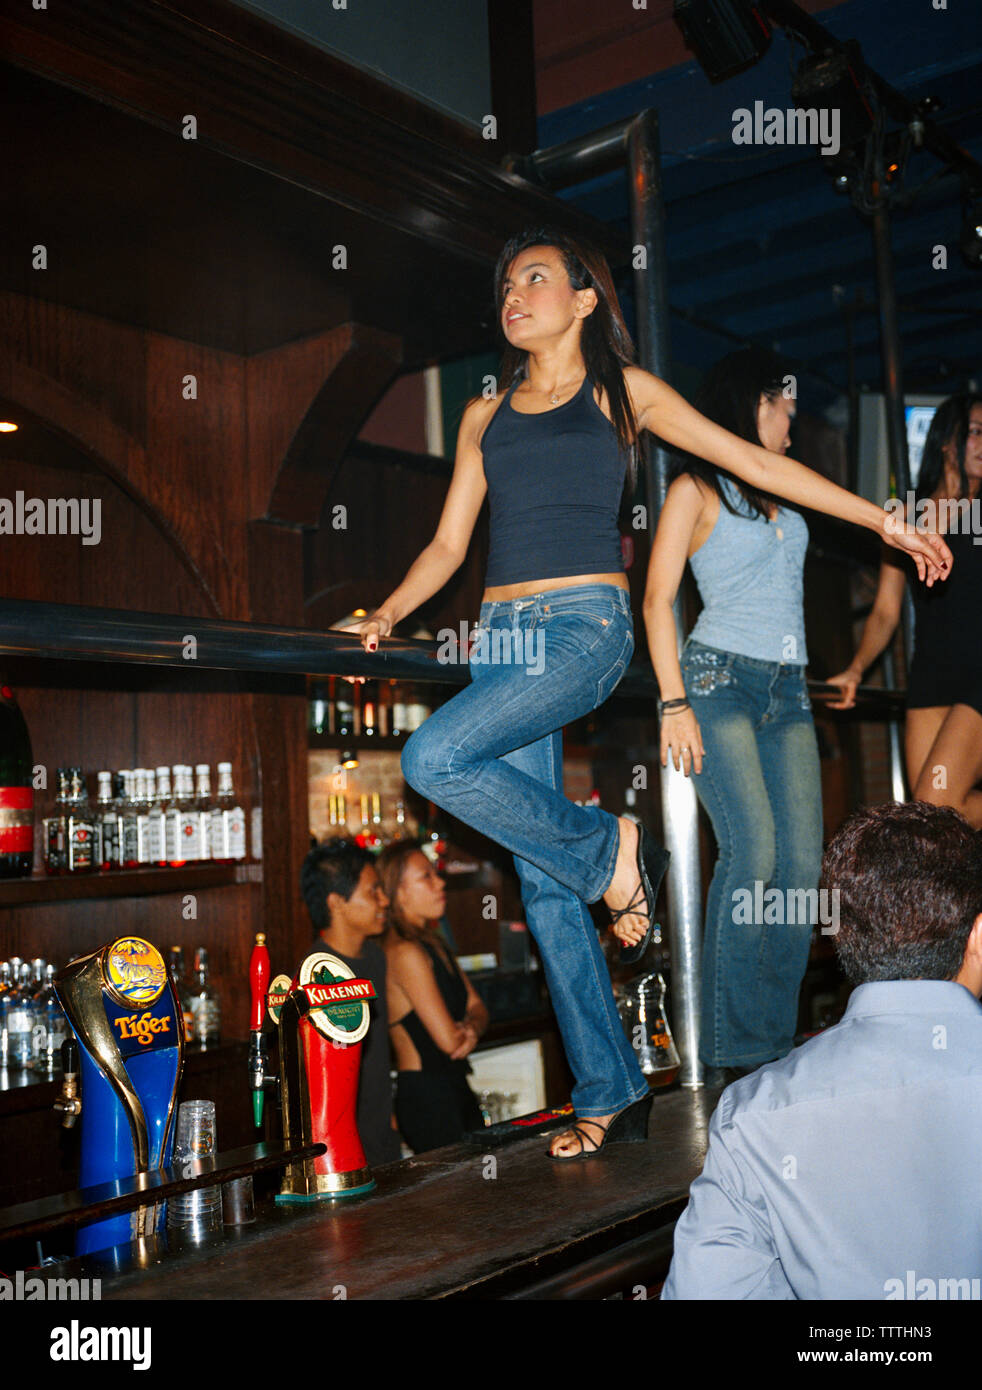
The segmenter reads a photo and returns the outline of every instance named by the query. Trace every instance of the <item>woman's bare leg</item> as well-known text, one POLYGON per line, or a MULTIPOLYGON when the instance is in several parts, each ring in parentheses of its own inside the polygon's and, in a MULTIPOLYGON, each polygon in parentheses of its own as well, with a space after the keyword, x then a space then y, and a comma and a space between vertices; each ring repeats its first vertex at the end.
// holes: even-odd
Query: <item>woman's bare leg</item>
MULTIPOLYGON (((969 705, 955 704, 948 710, 931 744, 913 788, 914 798, 938 805, 950 806, 958 811, 977 829, 982 828, 982 790, 977 786, 982 779, 982 715, 969 705)), ((911 711, 911 714, 922 714, 928 711, 911 711)))

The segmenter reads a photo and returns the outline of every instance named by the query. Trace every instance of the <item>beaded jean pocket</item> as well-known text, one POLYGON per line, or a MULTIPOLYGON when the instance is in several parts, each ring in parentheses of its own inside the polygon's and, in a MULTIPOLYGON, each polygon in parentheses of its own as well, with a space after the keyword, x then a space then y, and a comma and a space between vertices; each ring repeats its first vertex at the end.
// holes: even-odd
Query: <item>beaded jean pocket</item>
POLYGON ((686 690, 690 697, 708 695, 733 683, 732 665, 734 655, 693 643, 687 646, 683 654, 682 671, 686 690))

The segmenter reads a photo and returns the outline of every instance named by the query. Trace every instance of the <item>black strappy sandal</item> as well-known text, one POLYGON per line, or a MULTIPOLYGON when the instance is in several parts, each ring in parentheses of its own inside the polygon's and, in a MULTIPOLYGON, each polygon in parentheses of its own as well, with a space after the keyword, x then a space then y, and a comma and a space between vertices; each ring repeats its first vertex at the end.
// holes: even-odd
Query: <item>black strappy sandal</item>
POLYGON ((650 1093, 617 1112, 608 1123, 586 1117, 575 1122, 566 1133, 575 1134, 580 1148, 572 1154, 560 1154, 547 1150, 549 1157, 556 1161, 563 1162, 591 1158, 599 1154, 607 1143, 630 1142, 646 1143, 650 1111, 654 1097, 650 1093), (599 1143, 592 1148, 586 1148, 586 1142, 595 1143, 593 1136, 583 1129, 583 1125, 592 1125, 603 1133, 599 1143))
POLYGON ((655 926, 655 905, 658 891, 671 857, 669 851, 657 844, 644 826, 639 824, 637 854, 636 859, 640 880, 640 886, 632 901, 624 908, 611 911, 611 925, 626 916, 646 916, 648 921, 648 927, 641 941, 633 945, 622 945, 618 961, 622 965, 634 964, 642 958, 650 944, 655 926))

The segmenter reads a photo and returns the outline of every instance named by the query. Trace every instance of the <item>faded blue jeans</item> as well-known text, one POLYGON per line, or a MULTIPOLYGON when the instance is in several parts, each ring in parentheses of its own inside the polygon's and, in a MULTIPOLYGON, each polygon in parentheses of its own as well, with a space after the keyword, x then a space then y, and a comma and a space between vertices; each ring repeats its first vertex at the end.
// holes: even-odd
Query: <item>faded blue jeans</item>
POLYGON ((578 1116, 609 1115, 648 1093, 648 1087, 617 1013, 607 966, 587 904, 600 900, 612 879, 619 843, 618 819, 597 807, 579 807, 562 795, 562 727, 604 703, 622 677, 634 649, 629 595, 617 586, 597 584, 548 591, 511 601, 483 604, 471 651, 471 684, 430 716, 408 741, 401 756, 404 776, 419 793, 514 853, 529 928, 538 945, 559 1029, 575 1081, 572 1098, 578 1116))
POLYGON ((806 968, 814 920, 801 910, 802 895, 792 890, 817 890, 822 854, 821 769, 803 666, 762 661, 688 641, 681 662, 685 688, 700 727, 705 751, 702 774, 693 777, 697 793, 711 820, 719 852, 707 899, 703 962, 700 1057, 707 1066, 753 1065, 785 1056, 793 1046, 800 984, 806 968))

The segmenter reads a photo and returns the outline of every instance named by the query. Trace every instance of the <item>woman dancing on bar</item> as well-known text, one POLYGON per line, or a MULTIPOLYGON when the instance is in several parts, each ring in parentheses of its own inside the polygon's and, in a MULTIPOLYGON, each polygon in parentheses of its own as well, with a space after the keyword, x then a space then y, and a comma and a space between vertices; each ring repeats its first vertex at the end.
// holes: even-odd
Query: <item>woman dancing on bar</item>
POLYGON ((596 250, 560 233, 537 229, 510 240, 498 260, 494 287, 505 348, 498 396, 471 401, 462 417, 452 481, 436 533, 393 593, 369 617, 349 626, 372 652, 396 624, 439 590, 463 562, 485 494, 490 500, 490 550, 485 591, 471 657, 471 684, 435 712, 408 741, 402 756, 404 776, 421 794, 514 853, 530 930, 538 945, 573 1078, 576 1124, 552 1140, 550 1156, 561 1161, 590 1157, 609 1143, 645 1139, 651 1095, 616 1011, 607 967, 587 905, 604 899, 626 963, 640 959, 652 936, 657 888, 669 858, 644 829, 595 807, 577 807, 562 794, 562 728, 607 700, 633 654, 631 607, 617 526, 619 502, 639 430, 650 429, 672 444, 717 462, 758 488, 876 529, 890 543, 911 551, 928 583, 945 573, 950 557, 942 541, 900 528, 887 535, 887 514, 789 460, 733 436, 703 418, 665 383, 637 367, 606 262, 596 250))
MULTIPOLYGON (((977 517, 982 486, 982 395, 963 393, 948 398, 937 408, 926 438, 915 495, 917 512, 926 512, 927 525, 944 532, 957 561, 950 582, 935 592, 914 591, 915 643, 908 679, 905 749, 908 780, 914 799, 955 807, 975 828, 982 828, 982 631, 982 538, 972 532, 972 507, 977 517)), ((854 658, 847 669, 829 681, 843 686, 844 698, 828 708, 851 708, 861 676, 890 642, 900 619, 906 578, 904 569, 885 556, 881 566, 877 593, 854 658)))
MULTIPOLYGON (((796 1027, 799 988, 807 963, 813 922, 749 920, 736 904, 763 901, 755 885, 782 892, 817 889, 823 850, 820 763, 807 685, 802 576, 809 533, 804 519, 753 484, 728 476, 715 465, 690 455, 676 464, 652 548, 644 604, 648 641, 662 698, 661 761, 693 776, 699 799, 711 819, 719 853, 707 897, 703 953, 700 1053, 705 1065, 744 1073, 790 1052, 796 1027), (705 605, 679 659, 672 607, 688 560, 705 605)), ((792 381, 786 365, 772 352, 752 347, 726 356, 709 371, 696 400, 697 408, 730 431, 779 455, 787 452, 796 403, 784 384, 792 381)))

